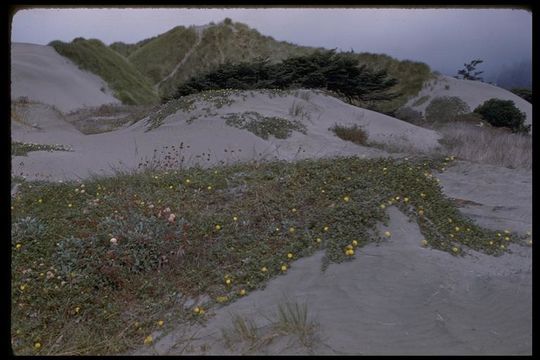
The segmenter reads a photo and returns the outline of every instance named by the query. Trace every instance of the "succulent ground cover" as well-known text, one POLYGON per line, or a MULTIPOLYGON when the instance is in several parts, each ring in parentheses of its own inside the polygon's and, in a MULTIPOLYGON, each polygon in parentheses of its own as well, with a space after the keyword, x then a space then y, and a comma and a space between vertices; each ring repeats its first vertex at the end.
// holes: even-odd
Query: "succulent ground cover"
POLYGON ((28 143, 16 142, 12 142, 11 147, 11 156, 27 156, 28 152, 35 151, 71 151, 70 147, 65 145, 55 144, 57 145, 41 144, 28 143))
POLYGON ((23 182, 11 203, 12 220, 11 243, 12 258, 11 321, 13 350, 18 354, 117 354, 156 340, 150 334, 183 322, 204 321, 214 309, 264 286, 270 279, 287 273, 297 259, 321 250, 325 251, 322 270, 332 263, 354 260, 364 245, 391 237, 391 233, 379 234, 376 224, 387 222, 386 207, 395 205, 419 224, 423 237, 418 244, 462 257, 471 248, 494 256, 507 252, 509 243, 524 240, 514 233, 482 229, 460 213, 451 200, 445 197, 433 173, 451 165, 453 158, 362 159, 354 157, 335 158, 294 162, 247 163, 206 169, 154 170, 67 183, 23 182), (205 297, 207 301, 186 306, 185 298, 205 297))

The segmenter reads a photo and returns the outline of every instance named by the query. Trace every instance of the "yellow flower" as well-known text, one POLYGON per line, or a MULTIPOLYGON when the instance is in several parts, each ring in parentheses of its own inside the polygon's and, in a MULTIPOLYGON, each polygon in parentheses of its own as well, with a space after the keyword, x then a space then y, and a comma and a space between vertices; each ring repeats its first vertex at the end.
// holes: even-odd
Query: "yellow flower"
POLYGON ((276 226, 275 231, 280 231, 280 229, 281 228, 277 227, 276 226))
POLYGON ((324 226, 323 230, 325 231, 325 232, 329 230, 329 227, 328 226, 324 226))
POLYGON ((246 290, 245 289, 241 289, 239 292, 240 296, 245 296, 246 294, 246 290))
POLYGON ((16 244, 16 249, 18 249, 22 247, 23 246, 19 243, 16 244))
POLYGON ((233 218, 233 221, 237 221, 238 219, 235 215, 233 218))
POLYGON ((41 198, 37 201, 40 203, 44 202, 43 201, 41 198))
POLYGON ((497 236, 500 237, 502 236, 501 233, 497 233, 497 236))
POLYGON ((216 299, 217 302, 222 303, 226 302, 228 299, 228 297, 226 296, 218 296, 216 299))
POLYGON ((208 186, 207 189, 208 190, 212 190, 212 186, 208 186))
POLYGON ((323 242, 322 241, 322 239, 320 238, 316 238, 316 242, 319 243, 323 242))
POLYGON ((505 249, 505 246, 501 244, 500 247, 501 249, 505 249))
POLYGON ((160 325, 160 327, 164 325, 164 321, 163 320, 159 320, 157 323, 159 327, 160 325))
POLYGON ((403 200, 405 201, 403 202, 408 202, 409 200, 408 196, 407 198, 406 196, 403 200))
POLYGON ((387 237, 390 237, 391 235, 390 231, 387 231, 383 234, 387 237))
POLYGON ((386 171, 388 169, 385 167, 383 167, 383 171, 386 171))
POLYGON ((508 230, 504 230, 505 235, 506 234, 509 234, 511 232, 508 230))
POLYGON ((420 196, 422 197, 426 197, 426 194, 425 193, 421 193, 420 196))
POLYGON ((383 204, 381 204, 380 207, 381 209, 385 209, 386 206, 383 204))
POLYGON ((424 211, 423 210, 419 210, 418 213, 421 217, 422 216, 424 215, 424 211))
POLYGON ((292 253, 288 253, 287 256, 288 259, 292 259, 293 258, 293 254, 292 253))
POLYGON ((190 179, 186 179, 185 182, 186 184, 190 184, 191 182, 191 180, 190 179))
POLYGON ((492 245, 495 243, 493 241, 489 241, 489 244, 492 245))
POLYGON ((449 234, 450 237, 453 238, 454 238, 454 235, 453 234, 449 234))
POLYGON ((261 270, 261 272, 266 272, 269 270, 265 267, 262 267, 261 270))
POLYGON ((295 212, 298 210, 296 208, 292 208, 291 211, 291 212, 295 212))
POLYGON ((80 308, 78 305, 75 309, 75 313, 77 313, 78 314, 80 310, 80 308))
POLYGON ((400 197, 398 196, 396 196, 395 199, 397 201, 399 201, 400 197))
POLYGON ((511 239, 508 237, 504 237, 505 240, 508 241, 511 239))
POLYGON ((40 349, 41 347, 42 346, 40 342, 36 342, 34 345, 35 350, 36 349, 40 349))
POLYGON ((352 245, 348 245, 344 248, 347 250, 352 250, 353 248, 353 246, 352 245))
POLYGON ((20 286, 20 290, 23 291, 25 290, 26 286, 27 285, 23 284, 21 285, 20 286))
POLYGON ((453 222, 451 218, 448 218, 449 223, 452 223, 453 222))
POLYGON ((323 189, 322 188, 321 193, 325 193, 325 190, 323 189))
POLYGON ((283 272, 287 271, 287 266, 286 265, 282 265, 281 267, 281 271, 283 272))
POLYGON ((460 228, 456 226, 455 229, 456 232, 460 231, 460 228))
POLYGON ((424 247, 428 245, 428 241, 424 239, 424 240, 421 241, 422 246, 424 246, 424 247))
POLYGON ((150 335, 148 335, 144 340, 144 344, 147 345, 148 345, 152 344, 153 340, 152 336, 150 335))
POLYGON ((197 308, 196 306, 193 310, 194 313, 198 314, 200 313, 202 309, 201 308, 197 306, 197 308))
POLYGON ((169 189, 173 189, 173 186, 171 185, 170 184, 169 189))
POLYGON ((68 207, 71 208, 72 206, 71 202, 70 204, 69 202, 68 207))
POLYGON ((345 196, 344 198, 343 196, 343 200, 346 202, 350 201, 350 197, 349 196, 345 196))
POLYGON ((231 285, 232 281, 232 280, 227 278, 225 281, 225 282, 227 285, 231 285))
POLYGON ((353 246, 357 246, 358 245, 358 241, 357 240, 353 240, 352 243, 353 246))
POLYGON ((529 243, 527 244, 532 245, 532 239, 527 242, 529 243))
POLYGON ((221 225, 217 224, 216 223, 215 228, 216 230, 220 230, 221 229, 221 225))
POLYGON ((347 256, 351 256, 354 255, 354 250, 352 249, 347 249, 345 252, 345 253, 347 256))
POLYGON ((453 247, 452 250, 452 251, 456 253, 460 250, 456 247, 453 247))
POLYGON ((294 233, 295 232, 295 228, 294 227, 290 227, 289 230, 290 233, 294 233))

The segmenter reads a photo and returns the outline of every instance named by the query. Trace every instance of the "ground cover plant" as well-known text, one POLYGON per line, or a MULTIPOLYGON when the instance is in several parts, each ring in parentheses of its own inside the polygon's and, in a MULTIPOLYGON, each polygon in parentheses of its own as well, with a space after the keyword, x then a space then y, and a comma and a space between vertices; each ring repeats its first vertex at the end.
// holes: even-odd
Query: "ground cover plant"
POLYGON ((18 142, 11 142, 11 156, 27 156, 28 152, 35 151, 71 151, 71 148, 69 146, 57 144, 54 145, 44 144, 26 143, 18 142))
POLYGON ((433 160, 419 157, 399 160, 344 158, 290 162, 247 163, 206 169, 154 170, 75 182, 55 183, 24 181, 11 202, 12 222, 11 241, 12 261, 11 316, 12 346, 15 354, 116 354, 154 342, 153 331, 163 331, 182 321, 203 321, 215 306, 220 306, 263 286, 271 278, 287 273, 296 259, 324 249, 323 271, 329 264, 354 260, 357 249, 371 242, 383 241, 390 233, 378 234, 377 223, 389 221, 384 208, 394 205, 419 224, 424 238, 418 240, 419 244, 460 256, 469 248, 495 255, 505 252, 510 242, 522 240, 516 234, 482 229, 461 214, 451 201, 444 197, 432 172, 451 166, 452 158, 433 160), (208 301, 185 307, 184 299, 206 296, 208 301))
POLYGON ((241 113, 234 113, 223 115, 227 125, 238 128, 247 130, 259 137, 266 139, 271 135, 278 139, 285 139, 291 136, 293 130, 306 134, 306 127, 299 120, 290 120, 278 117, 267 117, 252 111, 249 111, 241 113))

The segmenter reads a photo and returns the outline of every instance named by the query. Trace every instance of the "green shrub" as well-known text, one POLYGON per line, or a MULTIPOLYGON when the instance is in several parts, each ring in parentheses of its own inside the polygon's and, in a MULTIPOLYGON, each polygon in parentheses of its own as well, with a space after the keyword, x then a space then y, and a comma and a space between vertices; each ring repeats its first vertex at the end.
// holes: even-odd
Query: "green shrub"
POLYGON ((422 113, 413 109, 410 107, 404 107, 395 111, 394 116, 396 118, 410 123, 416 125, 421 125, 424 123, 424 119, 422 113))
POLYGON ((347 127, 335 124, 334 127, 330 128, 329 130, 334 132, 338 137, 346 141, 350 141, 356 144, 362 145, 366 146, 368 138, 367 134, 362 127, 356 125, 349 127, 347 127))
POLYGON ((445 123, 453 120, 457 116, 468 113, 470 112, 470 108, 464 101, 457 97, 438 97, 433 99, 426 109, 425 116, 426 120, 433 123, 436 122, 445 123))
POLYGON ((527 101, 531 103, 532 103, 532 92, 530 89, 518 88, 514 88, 510 90, 510 91, 515 94, 527 101))
POLYGON ((517 108, 512 100, 503 100, 494 98, 488 100, 474 110, 475 113, 479 114, 488 122, 493 126, 498 127, 508 127, 514 132, 528 132, 530 129, 530 125, 526 126, 524 123, 526 118, 526 114, 522 112, 517 108))

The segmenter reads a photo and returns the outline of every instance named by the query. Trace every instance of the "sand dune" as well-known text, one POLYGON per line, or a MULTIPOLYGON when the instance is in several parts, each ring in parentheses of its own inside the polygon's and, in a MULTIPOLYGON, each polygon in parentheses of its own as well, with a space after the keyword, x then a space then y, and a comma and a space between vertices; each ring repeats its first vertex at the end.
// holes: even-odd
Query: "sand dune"
MULTIPOLYGON (((334 98, 308 90, 309 100, 304 100, 293 95, 281 96, 272 96, 264 92, 253 92, 232 96, 234 103, 218 108, 206 103, 200 103, 196 110, 185 112, 181 110, 167 117, 160 127, 147 132, 146 119, 129 127, 106 133, 85 136, 74 132, 72 126, 65 122, 66 131, 56 131, 62 120, 56 119, 56 123, 44 124, 41 131, 23 131, 17 128, 12 128, 12 138, 17 141, 72 145, 73 151, 69 153, 49 152, 32 152, 20 159, 25 164, 21 165, 18 157, 13 160, 15 173, 24 173, 27 178, 70 179, 84 178, 92 174, 111 174, 114 168, 133 170, 146 161, 159 163, 174 146, 179 147, 182 142, 185 148, 177 154, 179 158, 184 157, 184 165, 211 165, 251 160, 272 159, 282 159, 286 160, 343 155, 383 156, 388 154, 384 151, 351 143, 338 138, 329 128, 335 124, 363 126, 371 141, 401 143, 405 146, 421 151, 437 148, 440 136, 434 131, 418 127, 397 119, 371 111, 354 107, 334 98), (246 111, 256 112, 261 115, 301 121, 306 127, 306 134, 294 131, 288 139, 277 139, 271 136, 266 140, 246 130, 227 125, 223 117, 229 114, 241 114, 246 111), (289 111, 292 105, 302 106, 304 117, 290 115, 289 111), (199 117, 189 124, 188 120, 194 116, 199 117)), ((43 111, 42 107, 35 105, 27 108, 28 117, 35 117, 32 112, 43 111)))
POLYGON ((405 106, 411 107, 416 110, 424 113, 426 108, 433 99, 437 97, 458 97, 468 104, 471 111, 489 99, 494 98, 514 101, 516 107, 526 114, 525 124, 532 124, 532 104, 509 91, 504 89, 484 82, 458 79, 449 76, 439 75, 436 79, 428 81, 418 95, 410 99, 405 106), (429 96, 429 100, 418 106, 412 106, 416 101, 425 96, 429 96))
POLYGON ((103 80, 94 74, 80 70, 74 63, 58 54, 52 47, 40 45, 19 43, 11 43, 11 95, 12 99, 23 97, 36 101, 55 106, 62 112, 68 112, 86 106, 97 106, 109 103, 119 103, 119 101, 111 95, 111 91, 103 80))

